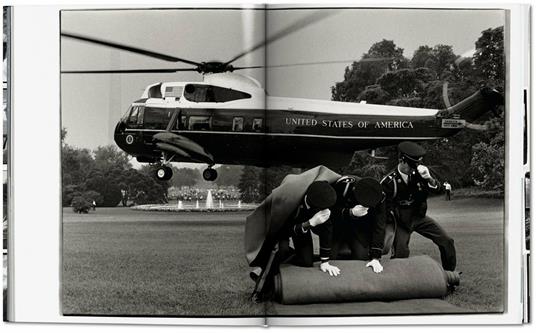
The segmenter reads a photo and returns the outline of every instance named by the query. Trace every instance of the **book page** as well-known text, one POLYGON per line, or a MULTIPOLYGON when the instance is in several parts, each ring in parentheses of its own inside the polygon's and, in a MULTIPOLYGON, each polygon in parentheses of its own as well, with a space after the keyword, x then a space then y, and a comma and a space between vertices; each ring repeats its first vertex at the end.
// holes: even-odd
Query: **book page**
MULTIPOLYGON (((275 278, 274 298, 268 302, 269 324, 280 325, 373 323, 378 321, 371 316, 390 316, 390 323, 416 323, 415 319, 406 316, 419 315, 417 322, 450 323, 455 316, 456 322, 501 321, 521 322, 517 285, 510 276, 519 273, 521 236, 519 196, 521 189, 517 171, 522 169, 522 147, 513 144, 522 133, 516 106, 522 105, 519 72, 507 66, 514 59, 524 59, 523 49, 515 34, 528 28, 514 22, 524 12, 519 7, 506 9, 488 8, 319 8, 270 6, 267 15, 267 36, 277 35, 282 28, 302 21, 303 27, 267 46, 267 116, 273 142, 283 165, 308 169, 323 165, 342 176, 332 184, 344 187, 337 195, 345 201, 331 208, 333 232, 329 265, 322 261, 322 234, 317 239, 313 228, 310 237, 314 244, 314 262, 291 259, 281 262, 275 278), (383 225, 373 219, 347 217, 361 213, 360 200, 375 195, 372 190, 358 189, 357 184, 365 176, 381 182, 388 217, 383 225), (377 228, 384 229, 385 241, 381 259, 374 251, 377 228), (483 109, 476 100, 491 101, 483 109), (346 253, 339 248, 349 247, 346 253)), ((297 256, 309 250, 301 243, 294 246, 297 256)), ((380 215, 378 207, 374 205, 367 213, 380 215)), ((287 192, 289 198, 303 193, 287 192)), ((290 222, 305 226, 297 219, 290 222)))
POLYGON ((265 157, 252 147, 257 133, 262 133, 264 113, 263 68, 243 69, 250 77, 239 75, 239 67, 264 66, 264 51, 258 50, 228 64, 224 63, 264 39, 264 13, 256 7, 201 8, 102 8, 14 7, 14 30, 16 67, 15 104, 19 107, 15 123, 28 125, 15 128, 18 156, 23 157, 28 148, 26 138, 39 127, 39 141, 32 144, 45 164, 41 168, 49 176, 30 192, 40 200, 31 209, 45 217, 41 223, 31 217, 20 195, 36 184, 37 172, 21 178, 26 161, 15 157, 18 172, 13 176, 17 185, 14 208, 17 224, 13 251, 16 255, 12 321, 231 325, 264 325, 265 304, 249 302, 254 282, 249 278, 243 243, 245 218, 251 210, 251 203, 241 198, 238 188, 242 167, 234 159, 244 156, 256 161, 265 157), (43 45, 38 60, 28 47, 36 42, 30 31, 36 25, 40 27, 43 45), (32 99, 40 107, 29 107, 22 92, 39 85, 32 99), (35 68, 45 68, 35 78, 35 68))

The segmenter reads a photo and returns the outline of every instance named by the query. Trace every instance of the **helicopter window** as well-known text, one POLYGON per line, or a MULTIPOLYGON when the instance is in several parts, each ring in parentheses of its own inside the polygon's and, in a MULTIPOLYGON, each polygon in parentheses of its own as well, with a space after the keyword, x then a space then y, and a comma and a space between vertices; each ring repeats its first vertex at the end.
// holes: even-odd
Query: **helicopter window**
POLYGON ((235 100, 251 98, 250 94, 235 90, 231 89, 214 86, 206 85, 189 84, 185 86, 184 96, 188 101, 195 102, 213 102, 218 103, 231 101, 235 100))
POLYGON ((184 129, 188 128, 188 117, 186 116, 181 116, 179 127, 180 129, 184 129))
POLYGON ((191 130, 210 130, 211 128, 211 117, 209 116, 190 116, 188 124, 188 129, 191 130))
POLYGON ((166 129, 173 114, 173 109, 155 108, 145 108, 143 116, 144 122, 144 128, 149 129, 166 129))
POLYGON ((128 118, 128 124, 135 124, 138 122, 138 118, 139 108, 136 106, 135 105, 132 109, 128 118))
POLYGON ((143 106, 139 106, 138 109, 138 117, 137 124, 141 126, 143 123, 144 115, 144 111, 145 107, 143 106))
POLYGON ((195 102, 207 102, 207 87, 203 85, 199 85, 189 84, 185 87, 184 96, 188 101, 195 102))
POLYGON ((233 119, 232 130, 235 131, 243 131, 244 119, 243 117, 234 117, 233 119))
POLYGON ((179 86, 169 86, 165 88, 165 96, 163 97, 169 97, 180 98, 182 95, 183 91, 183 87, 179 86))
POLYGON ((246 99, 251 98, 251 95, 243 92, 231 89, 218 87, 212 87, 214 92, 214 97, 216 102, 225 102, 242 99, 246 99))
POLYGON ((253 121, 252 126, 252 130, 256 132, 258 132, 262 131, 262 123, 263 119, 261 118, 255 118, 253 121))

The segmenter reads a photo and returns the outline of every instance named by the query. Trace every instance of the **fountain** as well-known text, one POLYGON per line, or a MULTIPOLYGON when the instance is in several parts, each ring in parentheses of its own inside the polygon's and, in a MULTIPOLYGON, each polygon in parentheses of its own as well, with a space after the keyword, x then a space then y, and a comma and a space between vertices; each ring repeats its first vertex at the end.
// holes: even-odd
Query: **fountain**
POLYGON ((207 195, 206 203, 205 204, 205 208, 209 209, 213 209, 214 207, 214 205, 211 191, 209 188, 207 195))
POLYGON ((152 211, 182 212, 218 212, 235 211, 252 210, 256 208, 257 204, 243 204, 240 199, 236 203, 224 202, 219 198, 216 205, 214 201, 211 188, 207 192, 206 198, 204 204, 199 202, 202 201, 202 196, 194 202, 183 202, 183 200, 178 200, 177 203, 161 204, 151 204, 135 206, 131 209, 139 210, 152 211))

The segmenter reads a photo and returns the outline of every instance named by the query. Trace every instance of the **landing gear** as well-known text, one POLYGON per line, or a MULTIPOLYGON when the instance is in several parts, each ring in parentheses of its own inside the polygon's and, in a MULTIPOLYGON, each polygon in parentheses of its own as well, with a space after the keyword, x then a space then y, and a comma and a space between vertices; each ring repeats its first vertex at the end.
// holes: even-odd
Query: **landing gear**
POLYGON ((155 174, 156 178, 161 181, 165 181, 170 180, 173 174, 172 169, 169 167, 164 165, 155 170, 155 174))
POLYGON ((202 173, 204 180, 208 181, 212 181, 216 180, 217 176, 217 171, 210 167, 206 169, 202 173))

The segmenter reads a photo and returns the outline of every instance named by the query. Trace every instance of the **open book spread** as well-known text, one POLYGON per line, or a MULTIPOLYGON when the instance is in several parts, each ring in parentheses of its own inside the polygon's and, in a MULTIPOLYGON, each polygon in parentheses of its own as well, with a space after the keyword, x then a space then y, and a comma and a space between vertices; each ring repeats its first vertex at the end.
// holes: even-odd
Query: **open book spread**
POLYGON ((387 316, 392 324, 527 323, 530 240, 530 167, 528 69, 528 5, 416 8, 253 5, 219 7, 4 7, 4 319, 10 321, 193 324, 247 325, 384 324, 387 316), (49 157, 46 176, 24 172, 36 151, 49 157), (24 24, 33 20, 42 28, 43 41, 36 42, 24 24), (39 200, 32 212, 22 205, 24 192, 39 200), (41 278, 30 272, 37 262, 48 264, 41 278), (43 135, 35 144, 34 125, 43 135))

